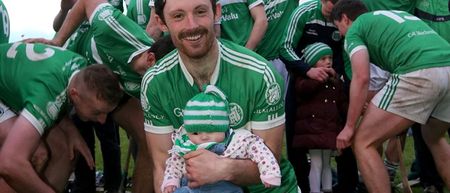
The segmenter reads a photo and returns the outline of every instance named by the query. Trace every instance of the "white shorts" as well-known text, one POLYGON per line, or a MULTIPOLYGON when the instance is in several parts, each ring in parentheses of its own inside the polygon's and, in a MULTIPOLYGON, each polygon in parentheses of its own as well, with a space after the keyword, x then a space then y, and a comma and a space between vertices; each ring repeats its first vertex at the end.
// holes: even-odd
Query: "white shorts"
POLYGON ((370 74, 369 91, 377 91, 381 90, 388 80, 390 76, 390 73, 386 71, 371 63, 370 64, 370 74))
POLYGON ((392 74, 385 86, 376 95, 371 102, 379 108, 419 123, 424 124, 426 123, 430 116, 443 121, 450 123, 450 67, 437 67, 433 68, 423 69, 405 74, 392 74))
POLYGON ((18 116, 12 111, 11 111, 9 107, 3 104, 3 103, 0 99, 0 123, 1 123, 13 117, 18 116))
POLYGON ((285 85, 285 88, 284 97, 286 97, 286 93, 288 88, 287 88, 289 80, 289 74, 284 63, 283 64, 282 60, 277 58, 277 59, 272 60, 270 61, 273 65, 274 67, 277 71, 282 77, 284 81, 285 85))

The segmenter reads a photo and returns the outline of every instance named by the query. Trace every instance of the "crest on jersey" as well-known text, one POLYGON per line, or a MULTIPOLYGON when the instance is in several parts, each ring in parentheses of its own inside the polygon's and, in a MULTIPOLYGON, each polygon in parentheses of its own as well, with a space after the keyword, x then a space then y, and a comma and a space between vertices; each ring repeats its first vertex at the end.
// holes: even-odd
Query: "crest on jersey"
POLYGON ((242 108, 237 104, 235 103, 231 103, 229 104, 230 112, 229 116, 230 126, 233 127, 234 127, 240 124, 243 119, 244 115, 242 108))
POLYGON ((125 89, 130 91, 139 90, 140 88, 140 84, 137 84, 133 82, 124 82, 124 87, 127 88, 125 89))
POLYGON ((332 37, 331 38, 335 41, 340 41, 341 40, 341 36, 339 31, 337 30, 332 33, 332 37))
POLYGON ((281 91, 280 87, 278 83, 272 83, 267 89, 265 94, 266 100, 266 101, 269 105, 273 105, 277 103, 278 103, 281 98, 281 91))

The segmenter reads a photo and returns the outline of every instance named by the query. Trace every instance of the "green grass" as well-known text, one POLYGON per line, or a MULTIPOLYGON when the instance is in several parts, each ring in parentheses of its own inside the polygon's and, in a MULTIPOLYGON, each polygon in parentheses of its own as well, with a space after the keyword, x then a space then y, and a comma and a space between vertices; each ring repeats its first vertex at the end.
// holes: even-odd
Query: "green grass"
MULTIPOLYGON (((413 139, 410 135, 406 139, 406 144, 405 146, 403 160, 408 173, 410 168, 410 167, 415 157, 414 152, 413 139)), ((122 170, 125 163, 125 162, 128 150, 128 139, 126 134, 124 130, 120 128, 120 140, 122 163, 122 170)), ((103 170, 103 162, 99 148, 96 148, 96 164, 97 170, 103 170)), ((130 176, 131 175, 134 167, 133 160, 131 160, 128 172, 130 176)), ((423 192, 421 187, 412 187, 414 193, 421 193, 423 192)), ((398 170, 395 182, 397 184, 401 183, 401 178, 400 173, 398 170)), ((283 154, 285 155, 286 153, 285 146, 283 146, 283 154)), ((96 143, 96 147, 100 147, 98 143, 99 143, 97 139, 96 143)), ((450 193, 450 192, 447 188, 444 192, 446 193, 450 193)), ((335 168, 335 164, 334 162, 334 166, 335 168)))

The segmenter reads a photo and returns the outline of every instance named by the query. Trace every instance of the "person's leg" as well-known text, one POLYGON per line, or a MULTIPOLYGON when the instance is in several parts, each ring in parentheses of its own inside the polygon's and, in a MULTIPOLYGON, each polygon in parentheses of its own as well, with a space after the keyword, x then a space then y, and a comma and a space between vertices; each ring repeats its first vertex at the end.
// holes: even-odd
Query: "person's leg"
MULTIPOLYGON (((76 161, 74 172, 75 178, 72 191, 75 193, 96 193, 95 174, 95 169, 92 171, 86 163, 84 159, 81 158, 76 161)), ((93 157, 95 161, 95 138, 93 128, 93 122, 85 122, 79 119, 79 117, 75 115, 72 118, 73 123, 78 129, 81 135, 90 149, 92 157, 93 157)))
POLYGON ((124 104, 119 107, 113 114, 114 119, 121 127, 125 129, 130 136, 135 140, 138 147, 138 150, 135 168, 134 168, 132 192, 137 193, 148 193, 153 192, 153 183, 149 183, 153 181, 152 174, 152 159, 148 153, 146 140, 145 136, 144 125, 143 111, 142 111, 140 103, 138 99, 132 97, 124 104))
POLYGON ((445 138, 445 134, 450 127, 450 123, 443 122, 437 119, 431 117, 426 124, 422 126, 422 129, 421 129, 424 140, 432 154, 436 165, 437 171, 438 171, 447 187, 450 187, 450 167, 448 167, 448 163, 450 163, 450 145, 445 138))
POLYGON ((359 177, 356 159, 351 147, 342 150, 340 155, 336 157, 335 156, 335 160, 337 165, 337 184, 334 189, 333 192, 338 193, 345 193, 354 192, 359 182, 358 176, 359 177))
POLYGON ((113 121, 111 116, 109 115, 106 120, 105 124, 96 124, 94 128, 97 136, 100 142, 103 160, 104 172, 104 179, 105 184, 104 189, 109 192, 117 192, 119 188, 121 180, 121 171, 120 142, 119 129, 117 124, 113 121))
POLYGON ((421 125, 416 122, 412 127, 413 132, 414 146, 415 151, 418 170, 419 172, 420 182, 423 187, 424 188, 428 186, 434 185, 437 189, 442 189, 442 180, 438 174, 433 158, 430 151, 427 146, 422 136, 421 125))
POLYGON ((330 161, 331 159, 331 150, 327 149, 323 150, 321 150, 322 154, 322 170, 321 174, 322 188, 323 192, 332 192, 332 178, 330 161))
POLYGON ((322 163, 322 150, 314 149, 310 149, 309 152, 311 161, 311 165, 309 175, 310 192, 313 193, 320 193, 321 191, 321 183, 322 163))
POLYGON ((414 123, 409 120, 378 108, 374 104, 370 103, 365 115, 359 127, 356 131, 353 145, 359 168, 369 192, 382 192, 386 193, 391 192, 388 175, 377 149, 385 140, 400 133, 414 123))

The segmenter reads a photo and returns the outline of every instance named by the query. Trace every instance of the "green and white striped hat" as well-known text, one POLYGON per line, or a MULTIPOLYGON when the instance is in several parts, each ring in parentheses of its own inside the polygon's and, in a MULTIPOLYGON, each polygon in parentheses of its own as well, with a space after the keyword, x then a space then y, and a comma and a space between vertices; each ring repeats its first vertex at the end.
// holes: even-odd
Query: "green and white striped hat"
POLYGON ((200 93, 196 95, 191 99, 187 103, 183 113, 184 125, 185 130, 190 133, 197 132, 226 132, 229 128, 229 105, 226 97, 223 92, 216 87, 212 85, 203 86, 204 92, 200 93))
POLYGON ((317 61, 318 61, 324 56, 328 55, 332 55, 332 49, 326 44, 322 43, 318 42, 320 43, 314 43, 309 45, 304 48, 303 53, 304 54, 303 57, 305 57, 305 62, 310 65, 308 66, 312 66, 316 65, 317 61))

